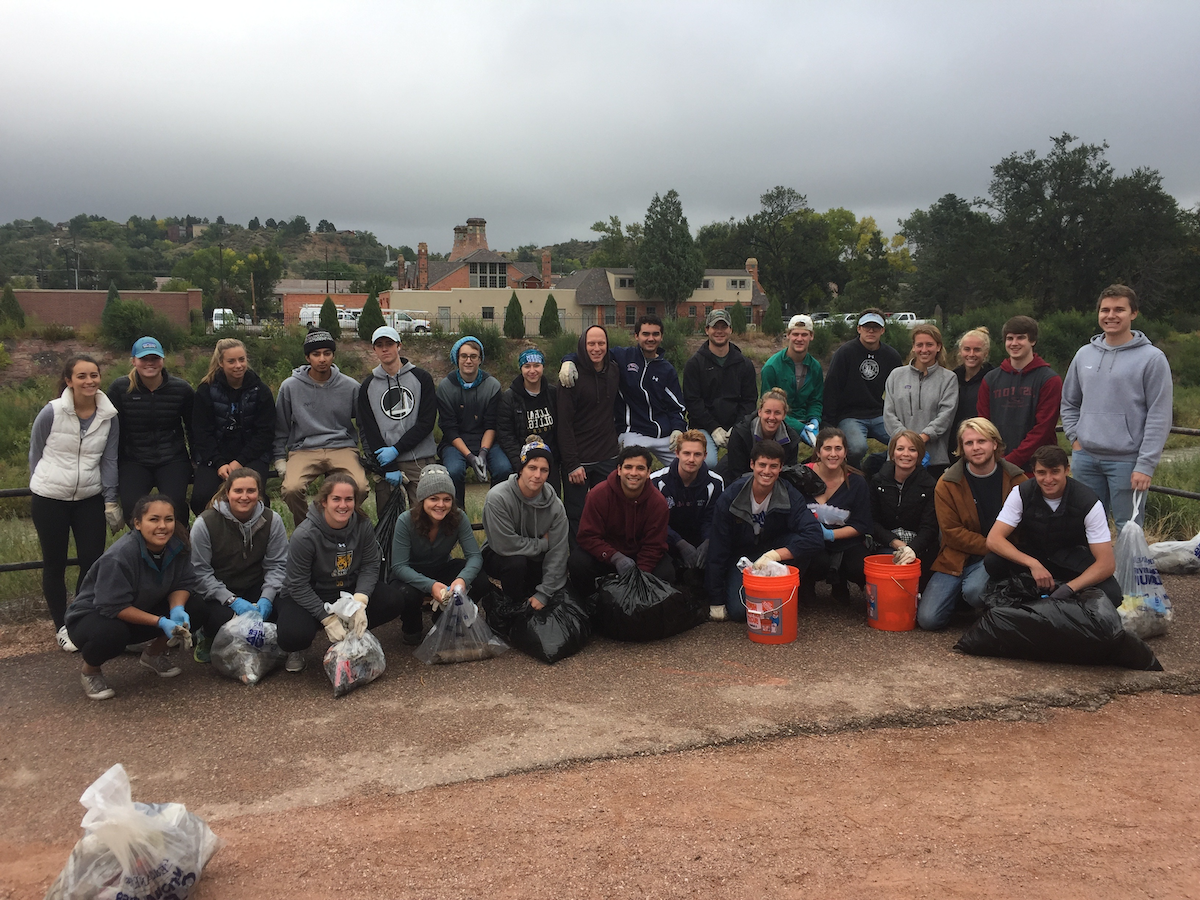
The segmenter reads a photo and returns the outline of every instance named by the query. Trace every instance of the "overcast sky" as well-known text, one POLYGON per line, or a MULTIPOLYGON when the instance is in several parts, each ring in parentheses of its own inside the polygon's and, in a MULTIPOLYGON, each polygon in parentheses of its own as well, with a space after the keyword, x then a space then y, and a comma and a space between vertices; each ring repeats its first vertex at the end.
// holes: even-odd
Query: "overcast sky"
POLYGON ((950 192, 972 198, 986 193, 991 166, 1013 151, 1048 152, 1050 136, 1066 132, 1109 145, 1108 158, 1119 173, 1142 165, 1161 171, 1166 189, 1187 207, 1200 201, 1200 5, 1194 2, 870 3, 537 2, 373 3, 30 3, 0 0, 4 34, 0 60, 0 222, 40 215, 56 222, 83 211, 122 221, 132 214, 218 216, 244 224, 253 216, 328 218, 340 228, 370 229, 383 241, 448 251, 454 225, 482 215, 492 249, 592 237, 588 226, 602 217, 641 220, 654 192, 679 191, 691 227, 752 213, 761 194, 777 184, 796 188, 818 210, 842 206, 896 231, 896 220, 950 192))

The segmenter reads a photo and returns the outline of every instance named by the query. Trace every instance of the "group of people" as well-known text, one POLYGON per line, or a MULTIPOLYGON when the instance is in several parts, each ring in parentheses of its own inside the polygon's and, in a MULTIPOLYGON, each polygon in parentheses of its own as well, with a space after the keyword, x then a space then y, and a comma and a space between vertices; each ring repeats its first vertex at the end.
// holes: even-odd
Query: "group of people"
POLYGON ((987 329, 970 330, 958 340, 959 368, 949 371, 939 329, 918 325, 907 364, 883 342, 884 314, 871 308, 858 317, 858 336, 835 351, 827 373, 809 351, 814 323, 802 314, 789 321, 785 347, 765 361, 761 376, 733 342, 729 313, 716 309, 705 319, 706 340, 679 375, 662 351, 663 323, 651 314, 636 321, 634 346, 612 347, 604 326, 588 326, 552 384, 539 349, 526 349, 508 389, 486 372, 483 343, 470 335, 452 345, 450 373, 439 382, 403 356, 400 334, 384 325, 371 340, 378 363, 359 384, 338 370, 333 336, 318 330, 306 335, 305 358, 274 396, 252 370, 241 341, 221 339, 198 389, 163 368, 163 347, 150 336, 133 344, 131 372, 102 393, 97 362, 82 354, 66 361, 60 394, 35 419, 30 449, 34 519, 44 555, 43 588, 62 648, 82 653, 84 690, 95 700, 113 696, 99 668, 131 645, 144 644, 140 663, 165 678, 179 673, 165 647, 185 629, 194 637, 196 660, 207 661, 213 635, 233 616, 253 611, 276 624, 288 671, 299 671, 319 628, 333 641, 399 618, 405 643, 421 641, 425 604, 437 605, 459 587, 482 599, 495 590, 539 610, 569 586, 587 594, 602 576, 638 569, 705 593, 712 618, 745 620, 737 560, 784 562, 801 570, 805 597, 824 579, 840 600, 864 580, 864 557, 889 550, 898 564, 922 562, 921 627, 943 628, 960 599, 978 606, 985 581, 1024 566, 1055 597, 1098 584, 1117 601, 1105 510, 1122 524, 1132 511, 1132 492, 1147 487, 1170 426, 1172 378, 1164 356, 1130 326, 1138 313, 1134 291, 1114 285, 1097 304, 1102 334, 1078 352, 1064 383, 1036 353, 1037 322, 1019 315, 1003 326, 1007 360, 991 369, 987 329), (401 489, 409 507, 396 521, 386 568, 363 502, 372 484, 379 510, 401 489), (481 516, 487 541, 481 550, 464 509, 467 470, 489 487, 481 516), (282 478, 282 498, 296 524, 291 536, 266 499, 265 480, 272 467, 282 478), (65 567, 69 533, 75 536, 81 571, 74 602, 66 608, 65 567), (353 594, 362 607, 349 624, 325 609, 343 593, 353 594), (1059 412, 1073 449, 1076 481, 1054 435, 1059 412), (806 491, 783 472, 802 458, 812 473, 806 491), (885 459, 867 457, 868 436, 888 445, 885 459), (103 553, 105 527, 130 531, 103 553), (840 512, 822 522, 809 507, 840 512), (309 484, 323 475, 315 500, 308 500, 309 484))

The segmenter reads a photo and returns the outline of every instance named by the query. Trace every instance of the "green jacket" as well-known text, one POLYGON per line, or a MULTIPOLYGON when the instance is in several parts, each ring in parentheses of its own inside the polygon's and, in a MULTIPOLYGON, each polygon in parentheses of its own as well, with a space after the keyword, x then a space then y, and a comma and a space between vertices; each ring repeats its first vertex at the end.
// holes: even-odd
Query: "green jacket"
POLYGON ((821 420, 823 409, 823 388, 824 382, 821 364, 812 353, 806 354, 804 365, 807 370, 803 386, 797 391, 796 384, 795 365, 785 348, 772 356, 764 363, 761 374, 761 385, 760 396, 773 387, 781 388, 787 393, 789 412, 785 422, 800 433, 811 419, 821 420))

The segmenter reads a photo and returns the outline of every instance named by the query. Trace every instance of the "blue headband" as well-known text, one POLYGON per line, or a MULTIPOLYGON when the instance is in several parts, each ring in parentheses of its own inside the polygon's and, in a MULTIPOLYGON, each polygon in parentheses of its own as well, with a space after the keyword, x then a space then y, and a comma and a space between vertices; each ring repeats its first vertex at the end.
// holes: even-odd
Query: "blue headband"
POLYGON ((544 364, 545 360, 544 354, 538 348, 528 348, 519 355, 519 367, 529 363, 544 364))

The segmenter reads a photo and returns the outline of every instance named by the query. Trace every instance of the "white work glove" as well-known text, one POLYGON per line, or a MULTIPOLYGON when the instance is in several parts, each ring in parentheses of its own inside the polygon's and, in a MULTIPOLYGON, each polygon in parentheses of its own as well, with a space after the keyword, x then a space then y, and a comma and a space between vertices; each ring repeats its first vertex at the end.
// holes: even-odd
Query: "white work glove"
POLYGON ((126 524, 120 503, 114 502, 104 504, 104 512, 106 523, 113 535, 119 533, 126 524))
POLYGON ((353 596, 355 600, 360 602, 363 605, 353 615, 351 621, 351 630, 356 637, 361 637, 366 633, 368 626, 366 607, 369 601, 369 597, 363 593, 355 593, 353 596))
POLYGON ((695 565, 698 568, 703 568, 707 559, 709 548, 709 539, 706 539, 696 548, 697 554, 695 565))
POLYGON ((466 458, 473 470, 480 484, 486 484, 488 481, 488 472, 485 458, 475 454, 471 454, 466 458))
POLYGON ((281 458, 274 461, 273 465, 275 470, 281 479, 286 477, 287 462, 285 458, 281 458))
POLYGON ((431 609, 436 612, 448 606, 451 595, 451 590, 447 587, 441 592, 440 596, 431 596, 431 609))
POLYGON ((678 448, 678 442, 683 433, 681 430, 676 429, 669 434, 668 445, 672 452, 677 452, 678 448))
POLYGON ((570 361, 564 361, 560 367, 559 376, 559 382, 562 387, 569 388, 573 387, 576 383, 578 379, 578 370, 575 363, 570 361))
POLYGON ((612 555, 611 560, 619 575, 622 575, 631 569, 635 567, 636 563, 632 558, 618 552, 612 555))
POLYGON ((729 431, 723 428, 719 427, 712 431, 712 435, 713 441, 717 448, 726 448, 729 435, 729 431))
POLYGON ((770 550, 763 554, 755 561, 754 566, 756 568, 760 567, 767 562, 775 562, 777 563, 782 561, 780 553, 776 550, 770 550))
POLYGON ((336 643, 346 638, 346 629, 341 620, 336 614, 330 614, 321 621, 327 636, 331 643, 336 643))
POLYGON ((896 565, 908 565, 914 563, 917 558, 915 552, 907 545, 894 551, 893 556, 893 563, 896 565))

